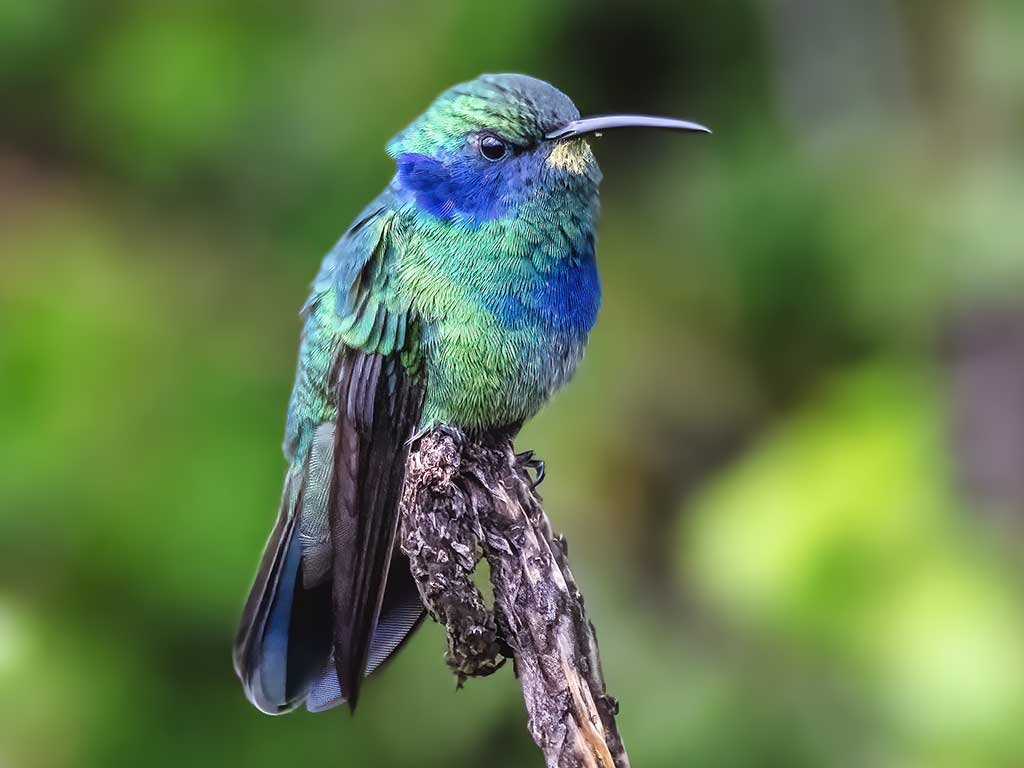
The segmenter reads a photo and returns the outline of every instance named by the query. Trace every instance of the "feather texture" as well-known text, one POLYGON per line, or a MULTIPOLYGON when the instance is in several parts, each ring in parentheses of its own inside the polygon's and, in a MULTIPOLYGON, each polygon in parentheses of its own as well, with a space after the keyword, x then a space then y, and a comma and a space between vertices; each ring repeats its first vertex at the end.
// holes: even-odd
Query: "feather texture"
POLYGON ((419 421, 425 384, 415 348, 405 344, 419 335, 408 331, 411 316, 392 294, 388 263, 396 257, 391 231, 394 209, 378 204, 369 208, 328 254, 303 313, 305 325, 286 431, 285 451, 292 460, 278 516, 245 609, 236 642, 235 666, 250 700, 262 711, 275 714, 290 710, 303 702, 316 711, 342 703, 342 690, 354 707, 361 677, 379 666, 417 625, 424 613, 404 559, 394 543, 408 440, 419 421), (401 562, 392 573, 392 558, 401 562))
POLYGON ((235 650, 235 666, 250 700, 265 712, 278 713, 301 704, 316 712, 347 700, 354 707, 363 677, 389 658, 422 618, 423 610, 403 556, 394 547, 409 438, 420 428, 444 422, 470 432, 510 428, 530 418, 576 370, 601 301, 593 245, 601 173, 585 139, 546 142, 547 133, 580 117, 567 96, 542 81, 515 75, 485 76, 451 89, 387 145, 398 171, 385 191, 364 209, 324 259, 302 311, 303 330, 283 449, 290 464, 279 512, 242 617, 235 650), (509 150, 498 164, 479 153, 482 131, 499 138, 509 150))
POLYGON ((404 368, 397 358, 351 351, 342 357, 337 378, 337 399, 339 410, 335 440, 336 467, 330 509, 331 538, 334 556, 334 660, 341 691, 353 709, 356 705, 361 679, 368 664, 395 547, 399 504, 409 441, 419 421, 423 395, 422 377, 404 368))

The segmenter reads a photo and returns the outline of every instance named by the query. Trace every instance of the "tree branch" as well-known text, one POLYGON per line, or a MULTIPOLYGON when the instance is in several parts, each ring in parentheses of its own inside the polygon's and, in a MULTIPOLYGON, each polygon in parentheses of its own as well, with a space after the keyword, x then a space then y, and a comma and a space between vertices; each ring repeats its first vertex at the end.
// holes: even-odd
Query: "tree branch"
POLYGON ((617 702, 606 693, 593 625, 586 619, 582 597, 569 568, 564 538, 555 538, 523 464, 516 457, 509 436, 488 436, 473 440, 454 428, 440 426, 417 438, 411 450, 403 493, 401 545, 408 558, 421 595, 433 618, 445 626, 448 639, 447 662, 462 682, 466 677, 491 674, 511 656, 523 690, 530 733, 544 754, 548 768, 628 768, 629 762, 616 726, 617 702), (472 581, 472 572, 482 556, 490 566, 494 605, 492 611, 472 581))

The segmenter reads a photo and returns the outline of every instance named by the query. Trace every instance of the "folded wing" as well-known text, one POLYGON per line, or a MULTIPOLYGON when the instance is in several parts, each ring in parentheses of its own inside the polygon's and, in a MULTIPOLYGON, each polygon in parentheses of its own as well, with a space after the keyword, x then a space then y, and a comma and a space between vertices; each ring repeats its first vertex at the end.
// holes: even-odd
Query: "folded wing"
POLYGON ((354 708, 362 678, 386 660, 423 618, 423 610, 405 558, 396 547, 398 508, 410 438, 418 425, 425 386, 415 317, 395 286, 394 274, 402 248, 397 219, 386 194, 367 210, 326 257, 304 310, 305 324, 295 385, 289 410, 285 450, 291 462, 278 515, 244 611, 235 646, 235 667, 248 697, 261 711, 277 714, 304 703, 315 712, 347 701, 354 708))

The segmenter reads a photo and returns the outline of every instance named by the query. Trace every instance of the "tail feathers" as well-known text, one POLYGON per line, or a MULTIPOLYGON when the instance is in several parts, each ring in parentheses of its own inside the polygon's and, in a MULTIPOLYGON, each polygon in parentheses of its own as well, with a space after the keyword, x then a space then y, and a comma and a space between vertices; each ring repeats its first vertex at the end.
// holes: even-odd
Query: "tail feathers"
POLYGON ((300 502, 301 492, 300 474, 294 466, 287 476, 278 518, 268 540, 264 554, 244 610, 234 650, 234 666, 250 701, 262 711, 273 715, 288 711, 300 702, 289 694, 287 680, 287 653, 295 591, 295 581, 301 558, 298 538, 294 536, 297 521, 296 508, 300 502))
MULTIPOLYGON (((369 676, 397 652, 423 620, 425 612, 415 584, 409 571, 407 559, 397 551, 393 557, 381 612, 371 640, 364 676, 369 676)), ((307 694, 306 707, 311 712, 320 712, 346 703, 342 693, 333 651, 331 651, 317 678, 312 684, 307 694)))
POLYGON ((287 475, 278 518, 269 539, 243 615, 235 650, 235 667, 250 701, 263 712, 277 714, 289 711, 303 702, 309 688, 330 652, 331 638, 330 550, 326 509, 333 449, 333 425, 326 422, 313 431, 311 443, 301 459, 294 462, 287 475))
MULTIPOLYGON (((255 643, 248 678, 243 677, 248 697, 256 707, 267 714, 280 714, 290 711, 304 702, 310 712, 324 711, 344 703, 332 648, 334 643, 330 581, 306 590, 301 583, 301 549, 298 536, 292 536, 277 584, 276 594, 269 607, 261 643, 255 643)), ((423 620, 425 612, 404 555, 396 551, 390 572, 380 616, 371 641, 365 671, 367 677, 385 663, 402 645, 423 620)))
POLYGON ((254 686, 262 700, 261 710, 271 705, 277 708, 286 707, 289 702, 287 687, 289 633, 295 592, 295 582, 301 553, 296 536, 290 535, 286 555, 264 630, 261 653, 259 654, 256 668, 258 685, 254 686))
MULTIPOLYGON (((334 655, 337 604, 332 600, 332 553, 327 508, 334 444, 334 425, 322 424, 315 431, 304 462, 296 462, 287 475, 279 516, 270 536, 244 612, 235 647, 235 668, 250 701, 265 714, 283 714, 306 702, 310 711, 321 711, 343 703, 334 655)), ((425 614, 405 558, 396 548, 394 568, 389 568, 379 623, 374 630, 365 667, 367 676, 385 661, 420 622, 425 614)))

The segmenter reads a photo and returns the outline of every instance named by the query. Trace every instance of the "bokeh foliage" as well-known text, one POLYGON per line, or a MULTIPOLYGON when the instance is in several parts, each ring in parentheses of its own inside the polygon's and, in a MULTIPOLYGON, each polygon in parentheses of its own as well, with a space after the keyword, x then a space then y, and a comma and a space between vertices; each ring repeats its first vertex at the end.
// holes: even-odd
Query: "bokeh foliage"
MULTIPOLYGON (((245 704, 228 661, 235 620, 273 514, 283 469, 279 446, 298 333, 297 311, 321 255, 391 173, 382 146, 442 88, 483 71, 527 71, 562 86, 586 112, 653 111, 699 119, 716 129, 712 140, 625 134, 603 138, 596 149, 606 174, 600 251, 606 305, 578 379, 521 436, 549 462, 544 503, 569 538, 636 766, 841 766, 993 768, 1024 763, 1024 615, 1019 552, 1024 498, 964 480, 1022 449, 1010 440, 987 452, 960 437, 986 433, 970 388, 974 318, 1024 314, 1024 86, 1022 5, 1011 0, 923 3, 912 0, 743 2, 439 3, 101 2, 0 0, 0 472, 0 766, 523 766, 537 763, 510 672, 453 691, 437 627, 428 626, 368 688, 358 715, 263 717, 245 704)), ((1024 399, 996 385, 987 390, 1012 422, 1024 399)))

